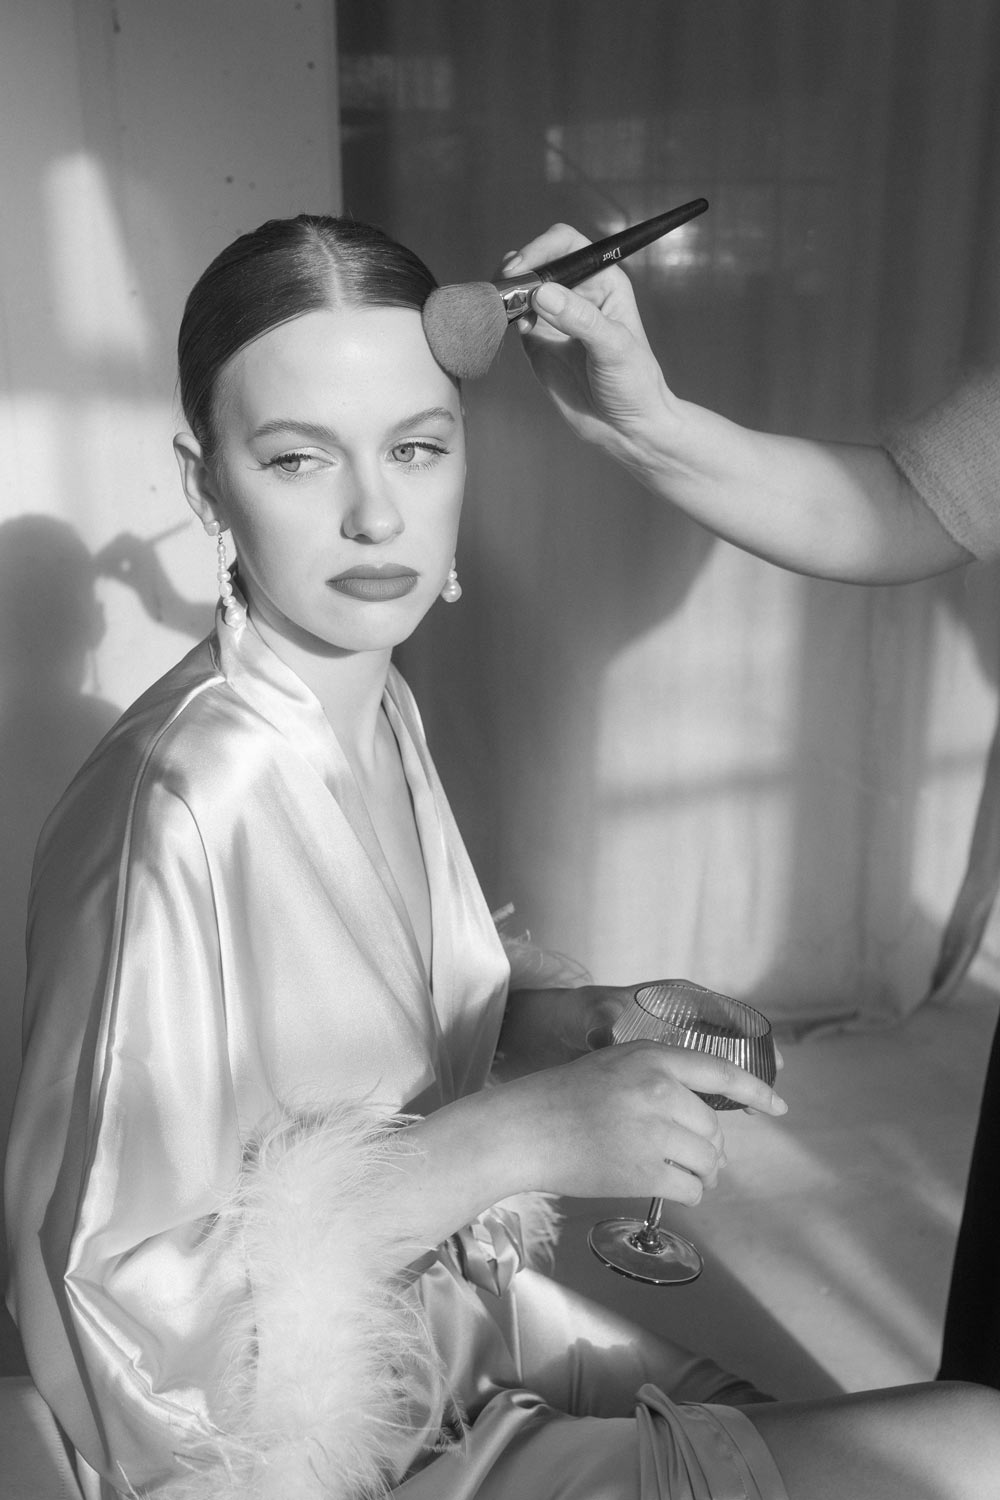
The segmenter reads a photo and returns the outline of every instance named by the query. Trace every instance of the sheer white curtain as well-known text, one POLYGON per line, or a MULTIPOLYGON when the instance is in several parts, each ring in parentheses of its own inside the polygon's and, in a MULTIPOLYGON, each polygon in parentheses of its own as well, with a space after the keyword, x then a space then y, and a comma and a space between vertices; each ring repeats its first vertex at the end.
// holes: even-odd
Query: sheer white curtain
MULTIPOLYGON (((465 595, 456 609, 442 610, 402 654, 456 810, 491 899, 514 902, 536 936, 585 960, 599 978, 618 981, 678 973, 733 992, 795 1021, 855 1013, 872 1022, 907 1012, 925 993, 944 922, 961 881, 996 710, 998 611, 994 571, 983 568, 905 588, 868 590, 793 577, 713 540, 570 437, 534 386, 512 335, 488 378, 467 388, 472 467, 459 564, 465 595)), ((886 415, 931 402, 973 365, 1000 357, 1000 154, 997 129, 1000 11, 984 0, 628 0, 467 6, 459 0, 339 0, 345 208, 389 227, 448 281, 491 275, 502 253, 559 218, 595 235, 703 193, 712 207, 685 232, 629 263, 648 329, 676 391, 757 427, 864 441, 886 415)))

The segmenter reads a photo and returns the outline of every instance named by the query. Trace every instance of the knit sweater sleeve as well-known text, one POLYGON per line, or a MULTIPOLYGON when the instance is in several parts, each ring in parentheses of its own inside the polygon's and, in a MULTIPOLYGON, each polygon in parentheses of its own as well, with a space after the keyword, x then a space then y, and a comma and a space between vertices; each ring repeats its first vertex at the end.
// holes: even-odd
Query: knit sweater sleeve
POLYGON ((919 417, 893 423, 881 436, 882 446, 951 536, 975 556, 983 560, 1000 556, 1000 365, 978 374, 919 417))

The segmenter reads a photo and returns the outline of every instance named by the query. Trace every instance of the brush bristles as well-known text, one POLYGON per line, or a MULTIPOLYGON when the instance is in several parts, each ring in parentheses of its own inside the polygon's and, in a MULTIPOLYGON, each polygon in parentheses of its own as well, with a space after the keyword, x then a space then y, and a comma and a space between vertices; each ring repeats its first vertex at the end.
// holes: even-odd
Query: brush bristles
POLYGON ((425 333, 434 358, 450 374, 460 379, 476 379, 486 374, 499 350, 508 326, 506 307, 496 286, 487 281, 444 286, 432 292, 425 303, 422 314, 425 333))

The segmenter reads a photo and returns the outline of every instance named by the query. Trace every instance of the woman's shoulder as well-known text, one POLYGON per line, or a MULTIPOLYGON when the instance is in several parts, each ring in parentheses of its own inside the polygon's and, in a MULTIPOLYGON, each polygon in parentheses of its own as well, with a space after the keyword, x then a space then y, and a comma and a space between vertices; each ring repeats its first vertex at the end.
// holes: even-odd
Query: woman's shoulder
POLYGON ((159 753, 165 752, 197 728, 207 706, 225 683, 212 647, 212 639, 208 638, 200 643, 140 695, 122 714, 95 750, 81 771, 85 772, 102 765, 119 777, 131 766, 138 769, 159 753))
POLYGON ((197 803, 203 785, 203 800, 211 797, 211 786, 205 784, 209 773, 214 783, 224 782, 227 764, 239 760, 239 729, 247 714, 220 669, 210 637, 195 648, 151 686, 124 711, 73 778, 47 822, 42 838, 50 838, 97 817, 114 824, 130 808, 151 797, 197 803))

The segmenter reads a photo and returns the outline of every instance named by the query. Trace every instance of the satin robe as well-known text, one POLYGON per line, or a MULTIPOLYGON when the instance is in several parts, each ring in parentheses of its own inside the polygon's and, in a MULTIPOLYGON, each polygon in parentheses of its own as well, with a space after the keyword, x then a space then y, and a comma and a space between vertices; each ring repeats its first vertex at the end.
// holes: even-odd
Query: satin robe
MULTIPOLYGON (((390 670, 383 705, 399 745, 426 865, 432 912, 432 974, 426 975, 409 920, 345 758, 316 698, 248 626, 219 627, 126 713, 79 774, 45 827, 38 848, 29 912, 25 1052, 8 1157, 8 1222, 12 1229, 11 1301, 36 1382, 80 1455, 110 1483, 156 1494, 209 1423, 224 1370, 222 1330, 246 1288, 214 1251, 212 1216, 240 1173, 244 1144, 277 1107, 318 1100, 374 1102, 382 1112, 426 1113, 485 1084, 507 998, 508 964, 430 760, 415 706, 402 679, 390 670)), ((575 1423, 522 1386, 529 1343, 552 1384, 587 1385, 564 1322, 566 1296, 515 1264, 485 1293, 511 1246, 481 1255, 482 1230, 444 1246, 419 1281, 436 1343, 471 1424, 461 1453, 434 1460, 400 1487, 417 1497, 476 1496, 504 1452, 546 1486, 545 1469, 580 1462, 585 1494, 608 1494, 599 1474, 620 1471, 621 1494, 660 1494, 659 1482, 639 1479, 634 1421, 575 1423), (556 1344, 536 1333, 557 1303, 556 1344), (533 1456, 531 1443, 552 1423, 554 1441, 533 1456), (518 1287, 535 1336, 519 1330, 518 1287)), ((608 1410, 631 1412, 644 1374, 665 1376, 605 1319, 600 1342, 627 1351, 608 1410)), ((682 1360, 673 1373, 685 1378, 704 1362, 682 1360)))

